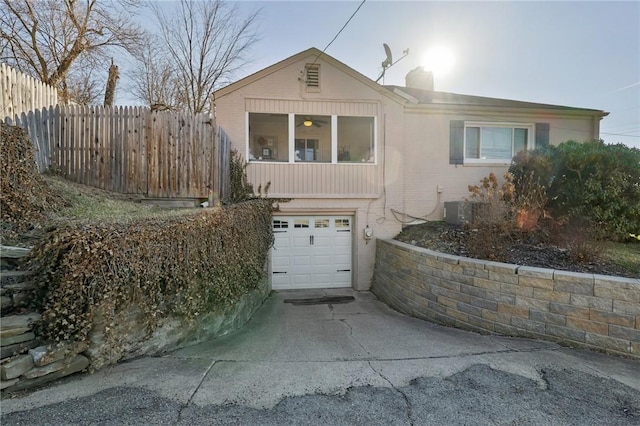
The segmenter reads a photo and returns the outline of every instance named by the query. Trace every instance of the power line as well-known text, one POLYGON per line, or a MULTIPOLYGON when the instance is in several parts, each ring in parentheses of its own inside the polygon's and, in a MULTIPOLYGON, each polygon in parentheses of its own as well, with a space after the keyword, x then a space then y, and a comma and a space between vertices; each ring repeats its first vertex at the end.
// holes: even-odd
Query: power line
POLYGON ((340 34, 347 26, 360 9, 364 4, 367 0, 363 0, 360 4, 350 17, 343 26, 333 38, 325 47, 320 54, 317 55, 312 65, 316 62, 321 55, 323 53, 324 53, 337 38, 340 34))
POLYGON ((640 138, 640 135, 634 135, 624 134, 616 133, 600 132, 600 134, 610 135, 617 136, 631 137, 635 137, 640 138))

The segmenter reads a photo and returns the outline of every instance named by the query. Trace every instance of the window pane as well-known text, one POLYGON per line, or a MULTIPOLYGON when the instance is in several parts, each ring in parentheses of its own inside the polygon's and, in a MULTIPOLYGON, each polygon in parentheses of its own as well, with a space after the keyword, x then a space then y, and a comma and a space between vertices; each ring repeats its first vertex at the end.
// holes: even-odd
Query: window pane
POLYGON ((480 158, 480 127, 467 127, 465 133, 465 158, 473 158, 475 159, 480 158))
POLYGON ((288 114, 249 113, 249 155, 248 159, 252 161, 288 161, 288 114))
POLYGON ((338 145, 338 162, 373 162, 375 153, 374 140, 374 117, 338 117, 337 121, 338 145))
POLYGON ((273 228, 276 229, 284 229, 288 228, 288 221, 286 220, 278 220, 274 219, 273 222, 273 228))
POLYGON ((329 219, 316 219, 315 222, 314 227, 317 228, 328 228, 330 223, 329 219))
POLYGON ((295 155, 296 153, 295 161, 331 162, 332 155, 331 150, 331 117, 322 115, 299 115, 295 114, 295 155))
POLYGON ((514 155, 519 152, 526 150, 528 147, 528 129, 516 128, 514 130, 514 155))
POLYGON ((318 155, 318 139, 295 139, 295 156, 296 161, 317 161, 318 155))
POLYGON ((350 220, 348 219, 336 219, 335 222, 335 228, 336 226, 338 232, 349 232, 350 230, 350 220))
POLYGON ((512 157, 512 146, 513 128, 483 127, 481 130, 481 143, 480 158, 487 159, 506 159, 510 160, 512 157))
POLYGON ((296 219, 294 223, 294 228, 309 228, 309 220, 303 219, 296 219))

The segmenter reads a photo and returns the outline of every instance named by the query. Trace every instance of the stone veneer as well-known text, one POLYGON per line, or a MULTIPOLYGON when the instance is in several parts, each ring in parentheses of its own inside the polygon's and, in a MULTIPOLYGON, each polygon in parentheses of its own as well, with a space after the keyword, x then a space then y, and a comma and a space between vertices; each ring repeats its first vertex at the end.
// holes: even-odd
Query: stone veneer
POLYGON ((479 332, 549 340, 564 344, 595 349, 640 359, 640 279, 579 273, 485 261, 440 253, 393 240, 377 240, 376 260, 372 291, 380 299, 395 309, 408 315, 443 324, 479 332))

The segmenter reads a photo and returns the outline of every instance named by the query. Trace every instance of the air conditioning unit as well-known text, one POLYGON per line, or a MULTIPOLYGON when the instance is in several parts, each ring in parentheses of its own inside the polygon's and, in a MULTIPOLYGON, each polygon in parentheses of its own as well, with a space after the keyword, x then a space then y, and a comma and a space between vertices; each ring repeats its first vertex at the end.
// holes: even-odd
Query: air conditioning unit
POLYGON ((452 201, 444 203, 445 221, 450 224, 462 225, 462 224, 474 222, 474 215, 477 215, 481 203, 465 201, 452 201))

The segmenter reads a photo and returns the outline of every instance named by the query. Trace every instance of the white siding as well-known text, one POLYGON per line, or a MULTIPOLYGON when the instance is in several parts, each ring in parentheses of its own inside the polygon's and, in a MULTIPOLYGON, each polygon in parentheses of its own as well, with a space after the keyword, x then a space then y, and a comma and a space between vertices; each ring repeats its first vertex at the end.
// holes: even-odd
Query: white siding
POLYGON ((342 165, 305 163, 299 164, 250 163, 247 168, 247 175, 250 182, 256 187, 260 184, 264 187, 267 182, 271 182, 269 196, 285 198, 291 197, 296 198, 302 196, 306 198, 333 198, 337 197, 362 198, 377 198, 381 193, 381 189, 378 166, 372 165, 342 165))

